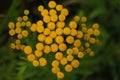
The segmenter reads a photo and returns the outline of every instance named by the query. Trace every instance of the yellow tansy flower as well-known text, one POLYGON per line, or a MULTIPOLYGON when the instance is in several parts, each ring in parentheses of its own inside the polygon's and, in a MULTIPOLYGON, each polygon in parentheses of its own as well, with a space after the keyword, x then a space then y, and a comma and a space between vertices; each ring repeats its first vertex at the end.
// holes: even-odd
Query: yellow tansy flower
POLYGON ((39 59, 40 66, 42 66, 42 67, 46 65, 47 63, 47 62, 46 58, 43 58, 43 57, 39 59))

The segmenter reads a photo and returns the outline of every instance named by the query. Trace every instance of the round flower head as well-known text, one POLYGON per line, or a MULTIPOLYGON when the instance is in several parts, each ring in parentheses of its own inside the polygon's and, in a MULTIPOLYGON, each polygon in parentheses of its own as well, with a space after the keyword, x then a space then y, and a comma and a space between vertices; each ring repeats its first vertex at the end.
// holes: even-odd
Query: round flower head
POLYGON ((45 17, 45 16, 49 15, 47 14, 49 13, 47 9, 45 9, 41 11, 41 15, 45 17))
POLYGON ((76 36, 77 34, 77 30, 75 29, 71 29, 71 33, 69 33, 73 36, 76 36))
POLYGON ((67 72, 71 72, 73 69, 72 65, 68 64, 65 66, 65 71, 67 72))
POLYGON ((78 39, 75 40, 73 45, 76 47, 80 47, 81 45, 81 41, 78 39))
POLYGON ((52 15, 51 14, 50 19, 52 22, 56 22, 58 20, 58 16, 56 15, 52 15))
POLYGON ((56 74, 56 73, 60 72, 60 68, 58 67, 53 67, 52 69, 52 73, 56 74))
POLYGON ((47 26, 50 30, 54 30, 55 28, 55 23, 53 22, 49 22, 47 25, 47 26))
POLYGON ((84 40, 88 41, 90 38, 90 34, 85 34, 84 36, 84 40))
POLYGON ((47 63, 47 62, 46 58, 43 58, 43 57, 39 59, 40 66, 42 66, 42 67, 46 65, 47 63))
POLYGON ((74 54, 78 54, 79 50, 77 47, 73 47, 73 52, 74 54))
POLYGON ((63 31, 62 28, 57 28, 56 31, 57 36, 58 35, 62 35, 63 31))
POLYGON ((38 67, 39 65, 39 61, 35 60, 32 61, 34 62, 32 62, 34 67, 38 67))
POLYGON ((13 29, 9 30, 9 34, 10 36, 14 36, 16 32, 14 31, 16 30, 13 29))
POLYGON ((95 29, 93 33, 95 37, 96 36, 99 36, 100 35, 100 31, 97 29, 95 29))
POLYGON ((61 60, 63 57, 63 53, 62 52, 58 52, 55 54, 55 58, 58 60, 61 60))
POLYGON ((37 30, 37 25, 33 23, 30 28, 31 31, 34 32, 37 30))
POLYGON ((61 66, 62 65, 66 65, 68 62, 69 61, 65 58, 62 58, 60 61, 61 66))
POLYGON ((51 51, 53 52, 57 52, 58 50, 58 45, 54 43, 52 44, 51 45, 51 51))
POLYGON ((50 36, 50 37, 55 38, 57 35, 55 31, 51 31, 50 36))
POLYGON ((36 45, 36 49, 40 51, 44 49, 44 47, 43 43, 37 43, 36 45))
POLYGON ((59 17, 59 21, 64 21, 66 19, 65 15, 60 14, 59 17))
POLYGON ((61 21, 58 21, 56 24, 58 28, 63 28, 65 26, 65 22, 61 21))
POLYGON ((10 46, 12 49, 15 49, 16 46, 15 43, 11 43, 10 46))
POLYGON ((67 36, 66 41, 68 44, 72 44, 74 41, 74 37, 70 36, 67 36))
POLYGON ((59 79, 63 79, 64 77, 64 73, 63 72, 59 72, 58 71, 57 76, 59 79))
POLYGON ((98 23, 94 23, 92 26, 93 29, 99 29, 99 24, 98 23))
POLYGON ((45 28, 43 33, 45 34, 43 35, 49 35, 51 31, 50 30, 49 28, 45 28))
POLYGON ((64 39, 63 36, 57 36, 55 39, 56 43, 61 44, 59 43, 63 43, 64 39))
POLYGON ((49 1, 48 6, 50 8, 55 8, 56 6, 56 2, 54 1, 49 1))
POLYGON ((43 21, 46 23, 50 22, 50 16, 47 15, 43 17, 43 21))
POLYGON ((22 29, 18 27, 18 28, 15 29, 15 32, 19 34, 20 32, 21 34, 22 29))
POLYGON ((77 23, 74 21, 70 21, 69 24, 70 28, 75 29, 77 28, 77 23))
POLYGON ((89 40, 91 44, 95 44, 96 42, 95 38, 90 38, 89 40))
POLYGON ((18 39, 22 39, 23 38, 22 34, 18 34, 17 37, 18 39))
POLYGON ((66 52, 68 54, 73 54, 73 49, 68 48, 66 52))
POLYGON ((56 15, 57 13, 57 11, 53 9, 52 8, 49 12, 50 15, 56 15))
POLYGON ((23 30, 22 33, 23 36, 26 37, 27 37, 29 33, 28 32, 27 30, 23 30))
POLYGON ((63 6, 59 4, 57 6, 56 4, 56 9, 57 11, 61 11, 63 8, 63 6))
POLYGON ((63 30, 63 32, 65 35, 69 35, 71 32, 70 28, 69 27, 65 27, 63 30))
POLYGON ((22 17, 17 17, 17 21, 20 22, 22 21, 22 17))
POLYGON ((24 24, 28 27, 32 26, 31 25, 31 22, 29 21, 28 21, 24 24))
POLYGON ((24 10, 24 14, 27 15, 29 15, 30 11, 29 13, 29 10, 25 9, 27 10, 24 10))
POLYGON ((9 29, 14 29, 15 25, 13 22, 9 22, 8 25, 9 29))
POLYGON ((87 33, 91 35, 92 33, 93 35, 93 29, 91 28, 90 27, 87 31, 87 33))
POLYGON ((43 34, 39 34, 38 37, 38 41, 43 42, 46 38, 47 37, 43 34))
POLYGON ((64 8, 61 10, 61 14, 67 16, 69 13, 68 9, 64 8))
POLYGON ((76 22, 80 21, 80 17, 78 16, 74 16, 74 19, 76 22))
POLYGON ((87 18, 85 17, 81 17, 81 22, 86 22, 87 20, 87 18))
POLYGON ((78 58, 83 58, 84 57, 84 53, 83 52, 79 52, 78 54, 78 58))
POLYGON ((59 46, 59 50, 61 51, 65 51, 67 49, 67 45, 64 43, 60 43, 59 46))
POLYGON ((72 56, 74 55, 68 55, 67 58, 68 61, 72 61, 74 57, 72 56))
POLYGON ((28 54, 32 53, 32 47, 30 46, 26 46, 24 47, 24 51, 27 55, 28 54))
POLYGON ((73 68, 78 68, 80 64, 78 60, 77 61, 76 59, 72 61, 71 64, 73 68))
POLYGON ((42 26, 37 26, 37 32, 40 33, 44 32, 44 26, 40 25, 42 26))
POLYGON ((35 56, 37 57, 41 57, 43 54, 43 52, 38 50, 35 50, 35 56))
POLYGON ((51 37, 46 37, 45 42, 47 44, 51 44, 53 42, 53 38, 51 37))
POLYGON ((23 16, 23 21, 27 21, 28 20, 28 16, 23 16))
POLYGON ((52 66, 54 67, 58 67, 59 65, 59 61, 58 60, 54 60, 53 62, 52 60, 52 66))
POLYGON ((44 8, 44 6, 40 5, 38 7, 38 11, 40 11, 41 12, 44 8))
POLYGON ((44 52, 45 54, 49 54, 51 51, 51 50, 50 46, 46 45, 44 47, 44 52))
POLYGON ((27 57, 28 61, 32 61, 35 60, 35 55, 33 54, 28 54, 27 57))

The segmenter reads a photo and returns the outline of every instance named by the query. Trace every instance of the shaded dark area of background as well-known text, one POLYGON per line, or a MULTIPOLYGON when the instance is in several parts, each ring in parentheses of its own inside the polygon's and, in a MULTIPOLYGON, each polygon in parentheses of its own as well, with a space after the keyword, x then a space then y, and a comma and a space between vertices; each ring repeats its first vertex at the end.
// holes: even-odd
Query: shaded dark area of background
MULTIPOLYGON (((70 74, 68 76, 65 80, 120 80, 120 0, 56 0, 58 4, 59 3, 62 4, 69 9, 70 13, 70 17, 69 15, 68 18, 72 18, 72 16, 76 15, 76 14, 80 16, 84 16, 88 17, 88 22, 92 23, 97 22, 100 24, 101 34, 100 40, 100 44, 94 49, 96 49, 96 53, 94 57, 90 58, 86 58, 81 61, 81 65, 80 68, 74 71, 70 74), (70 78, 71 75, 72 78, 70 78)), ((46 72, 43 72, 37 71, 37 69, 33 67, 23 59, 22 60, 20 56, 23 54, 19 54, 22 52, 15 52, 9 48, 9 45, 11 41, 11 37, 9 37, 8 33, 8 29, 7 25, 9 21, 15 21, 18 16, 22 15, 24 9, 29 9, 31 12, 30 16, 34 23, 35 22, 36 22, 38 18, 38 14, 36 10, 37 6, 41 4, 45 6, 46 6, 49 0, 1 0, 0 5, 0 80, 48 80, 46 76, 47 75, 41 74, 46 72)), ((49 77, 50 80, 55 80, 53 79, 49 77)))

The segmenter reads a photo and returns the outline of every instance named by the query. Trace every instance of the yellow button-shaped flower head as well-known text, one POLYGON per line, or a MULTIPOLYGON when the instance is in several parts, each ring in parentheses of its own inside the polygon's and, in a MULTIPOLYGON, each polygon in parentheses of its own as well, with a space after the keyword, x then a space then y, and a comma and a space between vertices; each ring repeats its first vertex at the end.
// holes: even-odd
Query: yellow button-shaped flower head
POLYGON ((57 36, 55 39, 56 43, 58 43, 59 44, 64 42, 64 40, 63 36, 57 36))
POLYGON ((72 61, 71 64, 73 68, 78 68, 80 64, 78 60, 77 61, 76 59, 72 61))
POLYGON ((78 54, 79 50, 78 47, 73 47, 73 52, 74 54, 78 54))
POLYGON ((43 17, 43 21, 46 23, 50 22, 50 18, 51 20, 50 16, 47 15, 43 17))
POLYGON ((74 21, 70 21, 69 24, 70 28, 75 29, 77 28, 77 23, 74 21))
POLYGON ((54 60, 53 62, 52 60, 52 66, 55 67, 59 67, 59 61, 58 60, 54 60))
POLYGON ((87 33, 87 27, 82 27, 82 31, 83 33, 87 33))
POLYGON ((27 55, 27 57, 28 61, 32 61, 35 60, 35 55, 34 54, 31 54, 27 55))
POLYGON ((53 22, 49 22, 47 25, 47 26, 50 30, 54 30, 55 28, 55 23, 53 22))
POLYGON ((89 40, 91 44, 95 44, 96 42, 95 38, 90 38, 89 40))
POLYGON ((29 13, 29 10, 25 9, 27 10, 24 10, 24 14, 27 15, 29 15, 30 11, 29 13))
POLYGON ((65 51, 67 49, 67 45, 64 43, 60 43, 59 46, 59 50, 61 51, 65 51))
POLYGON ((47 62, 46 58, 40 58, 39 61, 41 67, 42 65, 42 67, 46 65, 47 63, 47 62))
POLYGON ((67 62, 67 58, 62 58, 60 61, 61 65, 66 65, 68 61, 67 62))
POLYGON ((52 73, 56 74, 56 73, 60 72, 60 68, 58 67, 53 67, 52 69, 52 73))
POLYGON ((82 31, 78 31, 76 37, 78 38, 82 38, 83 36, 83 32, 82 31))
POLYGON ((57 35, 55 31, 51 31, 50 36, 50 37, 55 38, 56 38, 57 35))
POLYGON ((48 11, 47 9, 43 9, 41 12, 42 17, 43 16, 47 16, 49 12, 48 11))
POLYGON ((56 31, 57 36, 58 35, 62 35, 63 31, 62 28, 57 28, 56 31))
POLYGON ((43 52, 38 50, 35 50, 35 56, 37 57, 41 57, 43 54, 43 52))
POLYGON ((35 60, 34 59, 32 63, 34 67, 38 67, 39 65, 39 61, 35 60))
POLYGON ((63 21, 57 21, 56 25, 57 25, 58 28, 63 28, 65 26, 65 22, 63 21))
POLYGON ((90 38, 90 34, 85 34, 84 36, 84 40, 88 41, 90 38))
POLYGON ((26 46, 24 47, 24 51, 27 55, 28 54, 32 53, 32 47, 30 46, 26 46))
POLYGON ((44 32, 44 26, 40 25, 42 26, 37 26, 37 32, 40 33, 44 32))
POLYGON ((21 42, 18 38, 15 42, 16 44, 20 44, 21 42))
MULTIPOLYGON (((32 26, 31 25, 31 23, 32 22, 28 21, 24 24, 28 27, 32 26)), ((22 23, 21 24, 22 26, 22 23)))
POLYGON ((78 16, 74 16, 74 19, 76 22, 80 21, 80 17, 78 16))
POLYGON ((81 41, 78 39, 77 38, 74 42, 74 46, 76 47, 80 47, 81 45, 81 41))
POLYGON ((77 30, 75 29, 71 29, 71 33, 69 33, 73 36, 76 36, 77 34, 77 30))
POLYGON ((64 77, 64 73, 63 72, 59 72, 58 71, 57 76, 59 79, 63 79, 64 77))
POLYGON ((73 49, 69 48, 68 48, 66 52, 66 53, 71 55, 72 53, 73 55, 73 49))
POLYGON ((18 39, 22 39, 23 38, 22 34, 18 34, 17 37, 18 39))
POLYGON ((20 22, 22 21, 22 17, 17 17, 17 21, 20 22))
POLYGON ((74 41, 74 37, 70 36, 67 36, 66 41, 68 44, 72 44, 74 41))
POLYGON ((96 36, 99 36, 100 35, 100 31, 97 29, 95 29, 93 33, 95 37, 96 36))
POLYGON ((78 58, 83 58, 84 57, 84 53, 83 52, 79 52, 78 54, 78 58))
POLYGON ((16 30, 13 29, 9 30, 9 34, 10 36, 14 36, 16 32, 14 31, 16 30))
POLYGON ((64 21, 66 18, 66 16, 61 14, 59 16, 59 21, 64 21))
POLYGON ((94 56, 94 52, 92 50, 89 54, 90 56, 94 56))
POLYGON ((83 22, 83 23, 87 21, 87 18, 85 17, 81 17, 81 22, 83 22))
POLYGON ((58 12, 54 9, 51 9, 49 12, 50 15, 56 15, 57 13, 58 12))
POLYGON ((44 49, 44 47, 43 43, 37 43, 36 45, 36 49, 40 51, 44 49))
POLYGON ((26 37, 29 35, 28 31, 27 30, 23 30, 22 33, 23 36, 26 37))
POLYGON ((47 45, 45 45, 44 49, 44 53, 47 54, 49 54, 51 51, 51 47, 47 45))
POLYGON ((9 22, 8 25, 9 29, 14 29, 15 25, 13 22, 9 22))
POLYGON ((63 8, 63 6, 59 4, 57 6, 56 4, 56 9, 57 11, 61 11, 63 8))
POLYGON ((56 2, 54 1, 49 1, 48 6, 50 8, 55 8, 56 6, 56 2))
POLYGON ((85 45, 85 47, 88 47, 86 48, 90 47, 90 43, 86 42, 85 45))
POLYGON ((69 13, 68 9, 64 8, 61 10, 61 14, 67 16, 69 13))
POLYGON ((38 20, 36 24, 38 25, 36 26, 42 26, 43 25, 43 21, 42 20, 38 20))
POLYGON ((19 34, 20 32, 21 34, 22 29, 19 27, 18 26, 15 30, 15 32, 19 34))
POLYGON ((70 28, 69 27, 65 27, 63 30, 63 32, 65 35, 69 35, 71 32, 70 28))
POLYGON ((51 44, 53 42, 53 38, 48 36, 47 38, 46 36, 45 43, 47 44, 51 44))
POLYGON ((67 57, 67 58, 68 61, 72 61, 74 57, 72 57, 74 56, 69 54, 67 57))
POLYGON ((40 11, 44 10, 44 6, 40 5, 38 7, 38 11, 42 12, 40 11))
MULTIPOLYGON (((21 27, 22 26, 21 22, 17 22, 16 25, 16 27, 21 27)), ((24 26, 25 26, 25 25, 24 24, 24 26)))
POLYGON ((91 28, 90 27, 87 31, 87 33, 91 35, 92 33, 93 35, 93 29, 91 28))
POLYGON ((56 22, 58 20, 58 16, 56 15, 52 15, 51 14, 50 19, 52 22, 56 22))
POLYGON ((34 32, 37 30, 37 25, 36 24, 32 24, 30 28, 31 31, 34 32))
POLYGON ((65 71, 67 72, 71 72, 73 69, 72 65, 68 64, 65 66, 65 71))
POLYGON ((39 34, 38 36, 38 40, 41 42, 43 42, 46 38, 47 37, 43 34, 39 34))
POLYGON ((51 45, 51 51, 53 52, 57 52, 58 50, 58 45, 54 43, 52 44, 51 45))
POLYGON ((50 30, 49 28, 45 28, 43 33, 45 34, 43 35, 49 35, 51 31, 50 30))
POLYGON ((11 43, 10 46, 12 49, 15 49, 16 46, 15 43, 11 43))
POLYGON ((61 60, 63 57, 63 53, 61 52, 56 52, 55 57, 57 60, 61 60))
POLYGON ((99 29, 99 25, 100 24, 96 23, 92 25, 92 28, 95 29, 99 29))

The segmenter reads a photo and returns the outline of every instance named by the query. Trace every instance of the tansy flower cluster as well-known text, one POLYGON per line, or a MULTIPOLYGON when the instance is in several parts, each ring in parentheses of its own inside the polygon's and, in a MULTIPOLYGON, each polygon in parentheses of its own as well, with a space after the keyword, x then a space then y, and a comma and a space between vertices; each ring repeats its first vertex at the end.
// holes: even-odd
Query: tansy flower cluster
POLYGON ((51 66, 51 72, 57 75, 57 78, 61 79, 64 78, 64 71, 69 72, 71 72, 74 68, 78 68, 80 64, 80 59, 84 57, 86 55, 84 54, 89 54, 90 56, 94 56, 94 51, 92 51, 91 46, 91 45, 99 43, 99 41, 97 37, 98 36, 100 35, 99 26, 99 24, 95 23, 90 27, 88 29, 86 22, 87 22, 87 18, 85 17, 74 16, 74 18, 70 21, 67 23, 65 23, 66 19, 66 18, 69 14, 69 13, 68 9, 64 8, 61 4, 57 4, 55 1, 51 0, 48 4, 49 9, 46 9, 44 6, 40 5, 38 7, 38 11, 42 18, 35 23, 30 22, 28 17, 29 13, 29 10, 24 10, 24 16, 22 17, 18 17, 16 23, 12 22, 9 22, 8 26, 10 30, 9 31, 9 35, 11 36, 15 36, 15 42, 10 45, 12 49, 22 50, 27 56, 28 61, 32 62, 33 66, 38 67, 38 66, 43 67, 47 65, 51 66), (30 39, 29 39, 32 35, 32 37, 36 36, 35 44, 29 45, 28 41, 28 39, 30 43, 30 39), (49 61, 51 60, 50 64, 48 64, 48 60, 49 61), (46 56, 50 56, 51 54, 51 58, 46 56), (32 34, 35 33, 34 35, 32 34))

